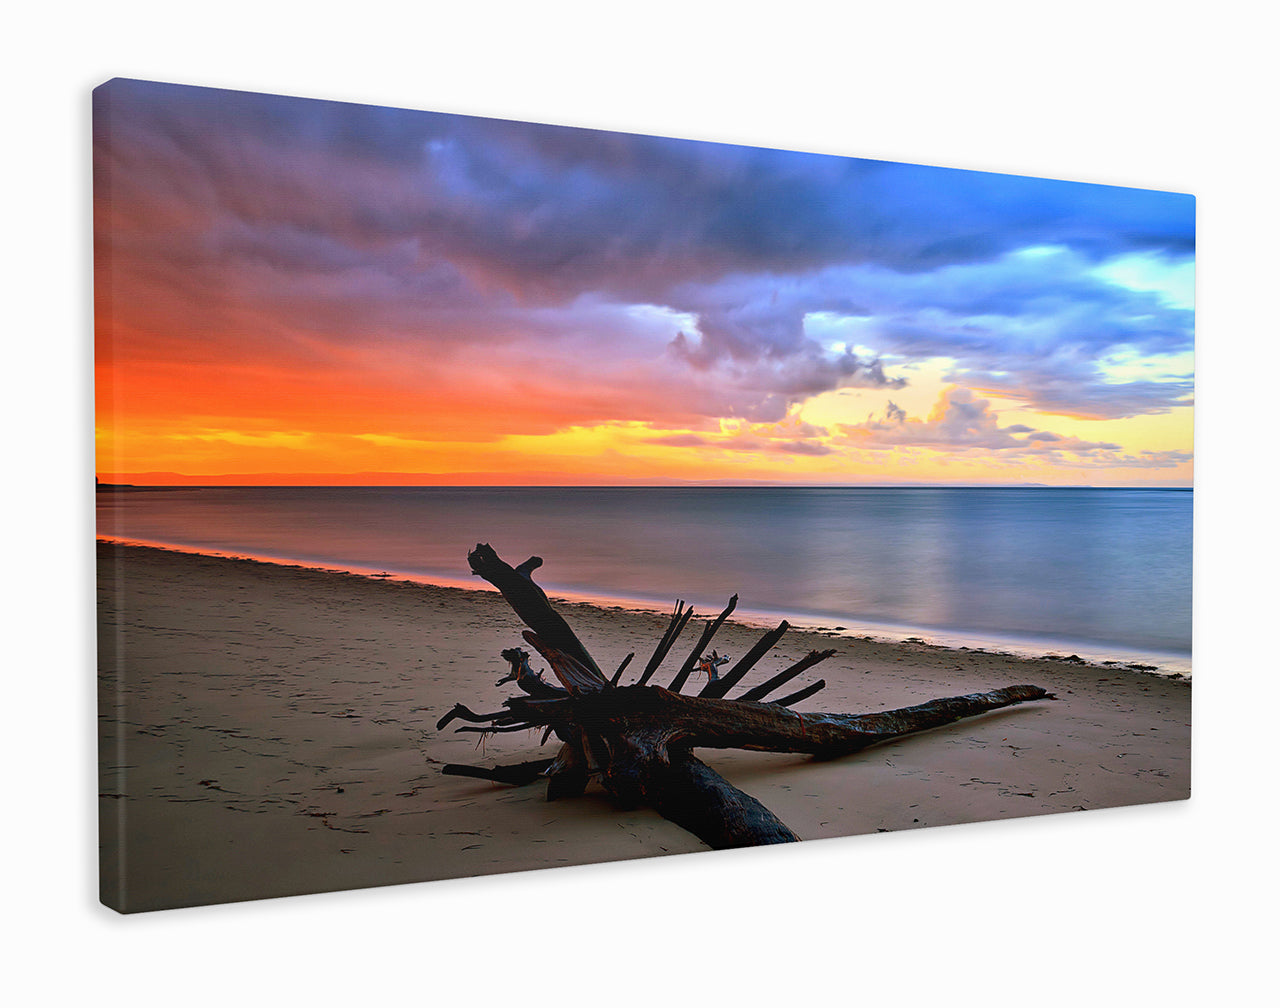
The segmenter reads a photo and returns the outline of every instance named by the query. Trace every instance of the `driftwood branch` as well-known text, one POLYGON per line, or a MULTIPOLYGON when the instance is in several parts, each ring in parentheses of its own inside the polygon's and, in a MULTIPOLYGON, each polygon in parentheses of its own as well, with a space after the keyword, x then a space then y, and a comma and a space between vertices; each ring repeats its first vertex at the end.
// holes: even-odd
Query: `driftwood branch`
POLYGON ((631 652, 623 659, 610 681, 612 686, 618 686, 623 672, 635 656, 635 652, 631 652))
POLYGON ((479 544, 468 556, 468 561, 473 572, 497 588, 524 623, 550 646, 568 655, 581 665, 603 678, 598 666, 564 619, 553 608, 544 592, 532 579, 531 572, 542 564, 541 558, 531 557, 515 568, 502 561, 488 544, 479 544))
POLYGON ((642 674, 637 681, 636 685, 645 685, 662 662, 694 613, 692 607, 684 610, 683 603, 678 600, 668 629, 655 648, 654 652, 642 674))
POLYGON ((784 707, 791 707, 817 693, 826 686, 825 680, 820 679, 810 685, 772 702, 784 707))
POLYGON ((509 681, 513 682, 526 693, 532 696, 546 698, 564 695, 567 691, 562 688, 548 683, 537 673, 533 671, 529 663, 529 653, 520 647, 501 651, 501 656, 508 661, 511 667, 510 673, 496 684, 501 685, 509 681))
POLYGON ((532 783, 545 773, 549 766, 555 761, 551 757, 513 765, 485 768, 448 764, 443 767, 441 773, 448 775, 465 776, 514 785, 522 785, 532 783))
POLYGON ((719 698, 725 696, 731 688, 739 682, 743 677, 781 638, 789 628, 789 624, 783 620, 776 629, 765 634, 739 662, 722 677, 709 681, 698 696, 719 698))
POLYGON ((726 606, 716 619, 708 624, 695 647, 680 668, 667 688, 678 693, 683 687, 693 669, 696 668, 706 649, 709 645, 716 632, 734 610, 738 601, 738 595, 734 594, 729 600, 726 606))

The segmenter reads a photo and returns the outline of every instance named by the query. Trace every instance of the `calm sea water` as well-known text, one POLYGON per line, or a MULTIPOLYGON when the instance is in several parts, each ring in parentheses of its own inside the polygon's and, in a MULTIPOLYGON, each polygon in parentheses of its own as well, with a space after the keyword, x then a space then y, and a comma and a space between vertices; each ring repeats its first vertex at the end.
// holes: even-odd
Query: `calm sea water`
POLYGON ((717 612, 735 591, 743 611, 774 612, 851 628, 917 630, 946 640, 1043 642, 1120 654, 1190 656, 1192 495, 1189 491, 1027 488, 271 488, 250 487, 99 493, 98 534, 209 551, 266 556, 444 580, 481 582, 470 575, 465 555, 476 542, 488 542, 513 565, 534 553, 547 560, 537 577, 548 590, 668 605, 679 596, 703 612, 717 612))

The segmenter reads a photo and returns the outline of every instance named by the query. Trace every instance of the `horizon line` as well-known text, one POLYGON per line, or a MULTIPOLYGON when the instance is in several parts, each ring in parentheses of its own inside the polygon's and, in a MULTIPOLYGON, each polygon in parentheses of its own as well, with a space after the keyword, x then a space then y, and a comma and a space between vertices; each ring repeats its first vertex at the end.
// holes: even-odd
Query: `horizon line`
POLYGON ((434 483, 280 482, 122 482, 97 478, 96 489, 126 488, 147 489, 263 488, 268 489, 304 488, 313 489, 661 489, 884 489, 907 488, 956 488, 1150 490, 1194 490, 1194 484, 1142 484, 1046 483, 1030 481, 994 482, 959 481, 955 482, 919 481, 883 482, 816 482, 732 481, 629 483, 434 483))

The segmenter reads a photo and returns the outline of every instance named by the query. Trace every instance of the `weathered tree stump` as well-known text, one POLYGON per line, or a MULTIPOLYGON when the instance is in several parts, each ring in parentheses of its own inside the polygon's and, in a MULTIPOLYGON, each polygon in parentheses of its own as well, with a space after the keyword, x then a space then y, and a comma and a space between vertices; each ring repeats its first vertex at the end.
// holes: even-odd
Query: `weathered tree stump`
POLYGON ((816 651, 735 698, 726 696, 789 629, 786 621, 767 633, 722 677, 714 672, 723 659, 705 649, 737 603, 737 595, 707 628, 666 689, 648 684, 694 613, 678 601, 667 629, 635 684, 619 685, 631 656, 608 678, 530 576, 543 562, 536 556, 513 568, 484 543, 467 556, 473 571, 497 588, 528 628, 523 637, 546 659, 560 685, 552 685, 533 671, 522 648, 502 652, 513 671, 499 683, 514 682, 525 694, 505 700, 501 711, 478 715, 459 703, 438 722, 438 730, 455 720, 470 722, 456 731, 492 734, 542 728, 544 743, 552 733, 563 743, 556 756, 506 767, 486 768, 447 765, 443 772, 517 785, 548 779, 548 800, 582 793, 593 775, 622 808, 646 804, 717 849, 796 841, 798 837, 757 800, 732 785, 692 754, 695 749, 739 749, 810 754, 824 760, 855 753, 872 745, 1011 705, 1054 697, 1037 686, 1017 685, 982 693, 936 699, 914 706, 871 714, 799 713, 790 707, 824 687, 823 679, 770 703, 765 698, 835 652, 816 651), (696 697, 681 694, 691 672, 701 667, 709 678, 696 697))

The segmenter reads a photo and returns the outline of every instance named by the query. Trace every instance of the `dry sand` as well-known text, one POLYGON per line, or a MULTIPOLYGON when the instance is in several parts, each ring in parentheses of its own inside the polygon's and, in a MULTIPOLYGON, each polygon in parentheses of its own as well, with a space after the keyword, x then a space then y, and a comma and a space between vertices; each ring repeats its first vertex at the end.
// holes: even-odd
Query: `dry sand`
MULTIPOLYGON (((478 746, 477 736, 434 730, 438 718, 459 700, 475 710, 495 710, 513 689, 494 685, 507 669, 498 652, 520 642, 520 623, 496 592, 458 590, 241 560, 99 543, 103 902, 129 912, 707 850, 701 842, 647 809, 618 812, 595 783, 579 798, 547 803, 542 785, 517 788, 440 774, 443 763, 511 764, 554 752, 531 734, 499 735, 478 746)), ((743 684, 751 685, 813 649, 837 648, 839 653, 796 683, 824 677, 829 686, 797 708, 860 713, 1020 683, 1040 685, 1060 698, 1013 707, 824 763, 793 755, 703 750, 702 757, 807 839, 1182 799, 1190 790, 1190 682, 1131 670, 792 630, 743 684)), ((603 667, 612 668, 631 650, 640 667, 665 627, 666 615, 564 602, 560 609, 603 667)), ((717 650, 737 657, 758 637, 760 628, 730 623, 716 637, 717 650)), ((655 681, 665 682, 695 636, 688 630, 655 681)))

